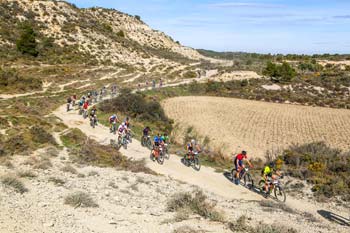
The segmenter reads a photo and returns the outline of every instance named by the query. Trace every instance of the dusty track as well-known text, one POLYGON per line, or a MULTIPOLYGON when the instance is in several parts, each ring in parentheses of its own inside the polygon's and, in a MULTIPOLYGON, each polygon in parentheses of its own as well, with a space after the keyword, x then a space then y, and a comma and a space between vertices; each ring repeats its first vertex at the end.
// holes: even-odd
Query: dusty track
MULTIPOLYGON (((184 182, 198 186, 208 192, 211 192, 228 199, 239 199, 249 201, 256 201, 265 199, 262 196, 243 187, 234 185, 220 173, 215 172, 212 168, 204 167, 203 166, 199 172, 185 166, 180 161, 180 157, 171 154, 170 160, 165 161, 164 165, 159 165, 149 160, 150 151, 140 145, 140 142, 134 139, 132 144, 129 144, 127 150, 121 149, 121 151, 125 156, 136 159, 146 159, 146 165, 156 172, 184 182)), ((71 128, 78 128, 88 136, 96 140, 102 144, 109 144, 110 140, 116 137, 116 136, 109 133, 109 129, 107 127, 100 125, 93 129, 87 120, 83 120, 81 116, 78 115, 76 111, 66 112, 66 107, 64 104, 53 113, 62 120, 64 124, 71 128)), ((319 216, 316 211, 322 208, 319 203, 312 203, 302 200, 298 200, 287 197, 287 205, 299 211, 311 213, 315 216, 319 216)), ((325 220, 319 217, 320 221, 325 221, 325 220)))

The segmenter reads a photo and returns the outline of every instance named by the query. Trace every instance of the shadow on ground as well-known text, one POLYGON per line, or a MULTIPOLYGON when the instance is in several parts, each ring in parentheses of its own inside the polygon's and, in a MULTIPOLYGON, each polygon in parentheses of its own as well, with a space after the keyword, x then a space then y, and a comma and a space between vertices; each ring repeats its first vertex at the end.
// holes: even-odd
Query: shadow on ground
POLYGON ((344 226, 350 226, 350 219, 348 219, 346 218, 331 212, 323 210, 318 210, 317 212, 323 217, 329 220, 330 221, 337 223, 344 226))

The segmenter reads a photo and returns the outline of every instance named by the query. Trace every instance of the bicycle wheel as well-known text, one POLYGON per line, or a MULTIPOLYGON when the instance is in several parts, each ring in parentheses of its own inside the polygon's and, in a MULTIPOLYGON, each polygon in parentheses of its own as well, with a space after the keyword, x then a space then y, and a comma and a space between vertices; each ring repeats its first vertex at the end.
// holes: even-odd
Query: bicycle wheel
POLYGON ((197 157, 195 158, 194 159, 193 164, 193 168, 198 171, 200 170, 201 166, 200 161, 198 157, 197 157))
POLYGON ((250 174, 248 173, 247 172, 244 176, 244 186, 250 189, 252 189, 254 187, 254 183, 252 178, 250 174))
POLYGON ((148 137, 146 144, 147 146, 151 151, 152 147, 152 143, 150 139, 148 137))
POLYGON ((142 135, 140 142, 141 140, 141 144, 144 148, 145 144, 145 141, 143 136, 142 135))
POLYGON ((127 145, 128 143, 126 138, 124 138, 123 141, 123 146, 125 150, 127 149, 127 145))
POLYGON ((231 173, 231 181, 234 182, 236 177, 236 170, 234 169, 232 169, 230 175, 231 173))
POLYGON ((264 192, 265 190, 264 191, 265 181, 264 180, 260 180, 258 184, 258 189, 259 187, 260 192, 264 192))
POLYGON ((162 152, 161 151, 158 157, 157 161, 159 164, 163 164, 164 162, 164 157, 162 152))
POLYGON ((281 202, 285 202, 286 200, 286 195, 282 187, 278 186, 277 185, 274 189, 274 194, 277 200, 281 202))

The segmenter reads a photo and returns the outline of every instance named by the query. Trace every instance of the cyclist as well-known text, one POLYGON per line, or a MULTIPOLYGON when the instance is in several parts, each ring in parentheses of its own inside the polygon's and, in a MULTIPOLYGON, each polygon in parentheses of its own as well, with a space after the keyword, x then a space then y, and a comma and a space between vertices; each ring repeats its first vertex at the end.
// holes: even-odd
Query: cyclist
POLYGON ((152 159, 154 161, 158 158, 160 150, 159 149, 160 144, 161 142, 161 138, 159 134, 159 133, 155 135, 153 141, 153 147, 152 152, 151 152, 153 156, 152 159))
POLYGON ((72 97, 72 105, 74 108, 75 105, 75 101, 76 103, 77 97, 75 93, 72 97))
MULTIPOLYGON (((83 105, 83 110, 85 114, 87 113, 89 105, 89 103, 86 99, 83 105)), ((84 115, 85 118, 87 115, 84 115)))
POLYGON ((125 136, 126 127, 124 123, 123 122, 120 126, 119 124, 118 131, 118 141, 125 136))
POLYGON ((168 135, 165 133, 161 136, 162 141, 165 143, 167 143, 169 139, 168 135))
POLYGON ((70 95, 67 99, 67 113, 70 109, 70 106, 72 102, 73 101, 71 96, 70 95))
POLYGON ((128 129, 130 128, 130 121, 129 117, 126 117, 126 119, 124 121, 125 124, 128 129))
POLYGON ((96 106, 93 106, 90 112, 90 116, 88 117, 90 117, 90 121, 94 120, 92 119, 94 118, 96 126, 97 124, 97 111, 96 106))
POLYGON ((235 170, 237 171, 236 174, 235 180, 235 184, 238 185, 240 181, 239 180, 239 174, 241 171, 241 170, 245 168, 245 165, 243 163, 244 161, 248 161, 247 162, 252 169, 253 166, 250 161, 249 161, 247 157, 247 153, 246 151, 242 151, 240 154, 236 155, 234 160, 235 170))
POLYGON ((264 187, 266 195, 268 192, 269 186, 269 182, 272 180, 276 180, 277 178, 277 176, 282 176, 282 174, 278 171, 275 168, 275 163, 273 162, 271 162, 267 165, 266 165, 262 171, 262 177, 265 182, 265 186, 264 187))
POLYGON ((187 151, 187 157, 188 155, 187 159, 189 159, 193 160, 194 158, 195 152, 201 152, 201 150, 200 145, 195 141, 197 140, 193 139, 189 142, 191 143, 188 143, 186 147, 187 151))
POLYGON ((115 123, 119 122, 119 120, 116 114, 112 114, 114 115, 110 116, 108 122, 109 120, 110 126, 110 130, 112 133, 112 128, 113 124, 117 124, 115 123))
POLYGON ((147 138, 149 134, 150 131, 151 133, 151 130, 149 126, 146 126, 143 130, 143 137, 147 138))

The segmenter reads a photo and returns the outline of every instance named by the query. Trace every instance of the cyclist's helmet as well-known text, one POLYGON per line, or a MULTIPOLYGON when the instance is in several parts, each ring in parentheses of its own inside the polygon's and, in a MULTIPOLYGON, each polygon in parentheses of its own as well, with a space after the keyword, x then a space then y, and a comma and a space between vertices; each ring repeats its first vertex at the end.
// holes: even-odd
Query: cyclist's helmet
POLYGON ((116 114, 113 114, 113 118, 116 118, 116 114))
POLYGON ((247 155, 247 152, 246 151, 242 151, 242 155, 247 155))
POLYGON ((191 144, 195 145, 196 143, 196 142, 193 138, 191 141, 191 144))
POLYGON ((275 163, 274 162, 270 162, 269 165, 270 168, 274 168, 275 167, 275 163))

